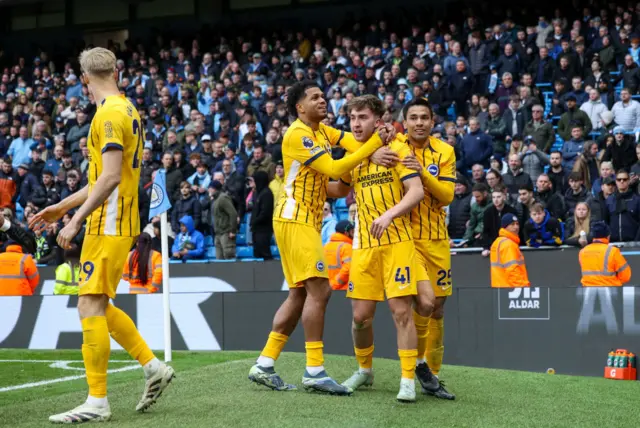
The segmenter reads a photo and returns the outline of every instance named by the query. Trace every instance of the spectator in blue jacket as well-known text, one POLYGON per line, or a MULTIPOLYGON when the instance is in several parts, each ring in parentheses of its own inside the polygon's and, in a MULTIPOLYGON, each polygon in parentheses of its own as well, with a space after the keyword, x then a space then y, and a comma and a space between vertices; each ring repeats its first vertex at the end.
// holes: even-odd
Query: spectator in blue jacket
POLYGON ((470 132, 463 137, 461 143, 461 148, 463 173, 475 164, 480 164, 487 168, 489 167, 489 162, 493 152, 493 145, 492 138, 487 134, 481 131, 478 119, 472 117, 469 121, 469 128, 470 132))
POLYGON ((201 259, 205 256, 204 241, 204 235, 195 229, 193 218, 187 215, 180 218, 179 229, 180 230, 175 239, 171 251, 173 259, 180 259, 184 261, 191 259, 201 259))
POLYGON ((564 142, 562 149, 563 167, 566 171, 571 171, 578 156, 582 154, 584 147, 584 140, 582 134, 582 126, 579 124, 573 124, 571 132, 572 139, 564 142))
POLYGON ((606 203, 609 220, 609 226, 611 229, 611 242, 623 242, 636 241, 639 239, 640 223, 640 196, 630 188, 630 175, 627 170, 621 169, 616 174, 616 181, 617 191, 607 198, 606 203))
POLYGON ((28 137, 28 131, 26 126, 21 126, 19 130, 19 138, 14 139, 11 143, 7 152, 7 153, 12 159, 12 167, 16 169, 22 164, 29 164, 31 161, 30 153, 33 140, 28 137))

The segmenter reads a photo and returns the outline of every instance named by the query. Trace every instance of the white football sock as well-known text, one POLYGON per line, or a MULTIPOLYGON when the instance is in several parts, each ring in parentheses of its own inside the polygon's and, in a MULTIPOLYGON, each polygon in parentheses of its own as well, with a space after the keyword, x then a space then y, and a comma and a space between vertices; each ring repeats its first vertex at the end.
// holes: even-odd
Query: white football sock
POLYGON ((415 389, 415 380, 413 379, 401 378, 401 386, 405 385, 409 387, 414 387, 415 389))
POLYGON ((108 401, 106 397, 98 398, 90 395, 87 397, 86 404, 91 407, 98 408, 103 408, 108 407, 108 401))
POLYGON ((257 364, 262 367, 267 368, 273 368, 275 363, 275 361, 273 358, 267 357, 260 355, 257 360, 257 364))
POLYGON ((360 374, 361 373, 369 374, 372 373, 372 368, 364 368, 360 367, 359 370, 360 374))
POLYGON ((426 363, 426 359, 424 358, 417 358, 416 362, 416 366, 417 366, 423 363, 426 363))
POLYGON ((307 366, 306 369, 307 373, 311 376, 315 376, 325 370, 324 367, 325 366, 312 366, 314 367, 307 366))
POLYGON ((144 373, 146 378, 150 377, 157 372, 162 365, 162 361, 161 363, 157 358, 154 358, 144 366, 143 367, 144 373))

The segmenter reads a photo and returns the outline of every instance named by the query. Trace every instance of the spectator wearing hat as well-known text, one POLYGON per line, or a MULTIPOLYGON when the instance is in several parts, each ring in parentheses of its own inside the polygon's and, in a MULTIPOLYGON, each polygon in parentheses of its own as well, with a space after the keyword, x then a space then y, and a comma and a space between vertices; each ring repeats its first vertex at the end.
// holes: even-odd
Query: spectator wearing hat
POLYGON ((494 288, 505 288, 528 287, 530 286, 524 258, 519 248, 520 240, 519 235, 520 231, 520 227, 518 219, 516 215, 509 213, 501 217, 498 237, 492 242, 490 251, 491 273, 491 286, 494 288))
POLYGON ((469 184, 465 177, 461 174, 457 174, 454 191, 454 197, 449 207, 449 212, 448 231, 450 239, 462 239, 466 231, 466 226, 471 217, 471 209, 472 193, 469 188, 469 184))
POLYGON ((630 187, 630 173, 623 169, 616 172, 616 180, 617 192, 609 196, 606 201, 609 221, 609 226, 611 229, 611 240, 614 242, 627 242, 640 240, 639 234, 640 228, 640 196, 630 187))
POLYGON ((223 189, 222 182, 214 180, 209 186, 209 195, 211 202, 209 212, 212 217, 209 222, 213 225, 213 232, 215 236, 216 259, 236 259, 236 234, 238 226, 238 213, 230 196, 223 189))
POLYGON ((572 171, 574 165, 578 157, 582 155, 585 143, 583 137, 583 126, 579 124, 573 124, 571 131, 571 139, 564 141, 562 148, 563 168, 567 171, 572 171))
POLYGON ((631 135, 625 135, 624 130, 620 125, 613 129, 614 141, 606 146, 601 161, 611 161, 613 166, 613 170, 617 171, 621 169, 631 170, 631 169, 636 162, 636 144, 631 135))
POLYGON ((67 87, 66 94, 66 98, 69 99, 73 97, 78 97, 79 99, 82 95, 82 83, 80 82, 75 74, 71 73, 65 80, 67 87))
POLYGON ((629 265, 618 248, 609 244, 611 235, 611 231, 605 222, 595 222, 592 227, 593 242, 582 249, 579 254, 579 262, 581 267, 582 277, 581 282, 583 286, 621 286, 627 283, 631 278, 632 273, 629 265))
POLYGON ((567 111, 562 115, 558 123, 558 133, 565 142, 570 140, 572 137, 573 128, 577 126, 581 128, 581 135, 588 135, 592 129, 591 121, 588 115, 583 111, 576 107, 576 96, 571 94, 565 98, 567 107, 567 111))
POLYGON ((620 101, 616 102, 611 110, 614 116, 614 121, 626 132, 631 132, 640 127, 640 103, 631 99, 631 90, 625 87, 620 93, 620 101))
POLYGON ((15 203, 18 195, 18 189, 17 185, 18 173, 12 166, 11 159, 6 156, 0 164, 0 208, 9 208, 14 211, 15 207, 15 203))
POLYGON ((329 284, 333 290, 346 290, 348 286, 352 253, 352 244, 354 232, 354 224, 348 220, 342 220, 336 224, 336 232, 332 234, 328 242, 324 246, 324 252, 328 265, 329 284))
POLYGON ((532 183, 536 182, 538 178, 544 171, 549 162, 549 155, 548 155, 538 148, 538 146, 532 136, 527 136, 525 139, 524 144, 527 149, 519 154, 523 170, 531 179, 532 183))

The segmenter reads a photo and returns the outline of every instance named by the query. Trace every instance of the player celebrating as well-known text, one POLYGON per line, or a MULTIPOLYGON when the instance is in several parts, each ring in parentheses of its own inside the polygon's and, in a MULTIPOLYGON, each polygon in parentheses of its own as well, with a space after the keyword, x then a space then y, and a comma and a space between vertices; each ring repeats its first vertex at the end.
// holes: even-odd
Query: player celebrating
MULTIPOLYGON (((362 385, 373 384, 372 357, 374 348, 372 324, 377 302, 384 300, 385 292, 396 325, 398 350, 402 372, 400 388, 397 399, 403 402, 415 402, 414 372, 418 353, 415 326, 411 317, 413 297, 417 294, 414 264, 415 254, 409 212, 424 199, 424 193, 419 174, 399 163, 393 168, 380 167, 367 159, 352 171, 348 180, 353 184, 358 208, 357 212, 350 279, 348 285, 347 297, 352 298, 353 320, 353 336, 356 357, 360 367, 343 385, 353 390, 362 385)), ((350 116, 352 133, 358 141, 366 141, 373 135, 385 111, 383 103, 376 96, 367 95, 352 99, 347 106, 350 116)), ((350 190, 345 180, 329 184, 329 197, 346 197, 350 190)), ((394 140, 389 147, 403 157, 411 154, 409 146, 402 141, 394 140)))
MULTIPOLYGON (((403 107, 404 126, 407 131, 406 141, 410 144, 413 155, 401 159, 404 165, 419 172, 421 177, 425 192, 425 198, 413 211, 411 215, 413 235, 416 248, 418 269, 425 269, 435 296, 435 305, 431 317, 425 317, 421 311, 413 311, 418 337, 418 358, 416 374, 422 386, 422 392, 440 398, 453 400, 456 396, 446 391, 441 382, 433 382, 432 370, 436 380, 442 364, 444 350, 443 337, 444 331, 443 327, 444 305, 446 299, 452 292, 450 249, 444 207, 450 204, 454 197, 455 174, 456 163, 454 149, 443 141, 430 136, 433 123, 433 111, 428 101, 424 98, 416 98, 403 107)), ((419 287, 418 294, 432 292, 427 289, 419 287)))
POLYGON ((88 185, 75 194, 37 214, 30 223, 31 228, 43 228, 59 219, 68 211, 79 206, 71 221, 59 233, 57 241, 61 248, 67 248, 86 220, 86 231, 81 256, 82 276, 80 280, 78 308, 83 330, 83 342, 82 351, 89 391, 87 401, 73 410, 49 417, 53 423, 76 423, 108 421, 112 415, 107 399, 107 369, 110 351, 110 335, 143 366, 146 379, 145 391, 135 410, 144 411, 155 402, 174 377, 174 371, 156 358, 127 314, 108 302, 115 297, 124 263, 140 228, 138 205, 138 186, 140 175, 140 162, 144 139, 141 121, 136 109, 125 97, 119 94, 115 55, 107 49, 95 48, 81 53, 79 60, 83 73, 82 79, 92 93, 98 107, 91 124, 88 143, 90 159, 88 174, 88 185))
POLYGON ((301 317, 304 329, 306 354, 306 369, 302 381, 305 389, 337 395, 349 395, 352 391, 334 381, 324 370, 323 343, 324 318, 327 304, 331 293, 321 239, 322 209, 327 196, 328 177, 338 179, 376 151, 387 137, 386 129, 382 128, 354 154, 335 161, 331 156, 331 146, 339 144, 345 134, 321 123, 327 113, 327 104, 322 91, 314 81, 303 81, 293 85, 287 93, 287 104, 290 114, 297 117, 284 136, 282 149, 285 172, 285 188, 274 212, 274 232, 280 251, 285 278, 290 287, 288 296, 275 315, 271 332, 264 348, 256 363, 250 370, 249 380, 276 390, 296 389, 293 385, 284 383, 274 368, 274 364, 301 317))

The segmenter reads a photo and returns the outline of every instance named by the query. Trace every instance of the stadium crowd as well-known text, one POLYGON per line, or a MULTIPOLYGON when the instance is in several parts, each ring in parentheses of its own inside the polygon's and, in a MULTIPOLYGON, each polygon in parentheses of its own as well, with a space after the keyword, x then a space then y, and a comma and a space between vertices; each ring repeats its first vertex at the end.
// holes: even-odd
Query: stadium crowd
MULTIPOLYGON (((442 23, 430 28, 406 24, 395 27, 386 21, 357 23, 343 31, 324 29, 296 32, 283 31, 259 38, 158 38, 151 43, 109 44, 116 55, 120 90, 136 106, 144 122, 146 138, 141 162, 140 207, 142 221, 148 218, 150 186, 158 168, 165 169, 167 189, 171 204, 171 258, 184 260, 208 257, 204 242, 211 236, 217 259, 235 259, 237 239, 253 247, 254 258, 272 259, 272 215, 276 201, 284 191, 281 141, 291 121, 283 101, 288 87, 298 80, 317 80, 328 101, 327 125, 349 131, 346 102, 359 95, 376 94, 388 106, 383 120, 403 132, 401 107, 414 97, 428 97, 436 115, 432 134, 455 147, 457 162, 455 197, 447 212, 451 247, 482 247, 484 255, 498 234, 502 215, 513 212, 522 224, 521 243, 530 246, 585 245, 591 241, 590 223, 602 219, 610 225, 613 241, 640 241, 639 165, 635 131, 640 130, 640 104, 632 98, 640 92, 640 7, 602 3, 602 8, 586 7, 565 17, 558 9, 550 14, 491 22, 470 13, 463 22, 442 23)), ((60 63, 42 51, 36 58, 0 58, 0 208, 25 224, 34 213, 81 189, 87 179, 89 125, 97 107, 82 80, 76 58, 60 63)), ((338 220, 353 219, 355 207, 351 196, 339 207, 331 201, 325 204, 322 236, 325 243, 330 241, 338 220)), ((61 264, 61 254, 54 241, 60 226, 52 225, 44 234, 37 233, 37 263, 61 264)), ((145 226, 160 252, 158 219, 145 226)), ((338 159, 344 153, 337 147, 332 155, 338 159)))

